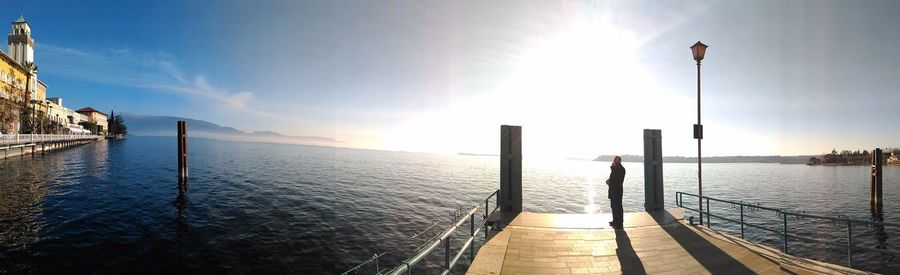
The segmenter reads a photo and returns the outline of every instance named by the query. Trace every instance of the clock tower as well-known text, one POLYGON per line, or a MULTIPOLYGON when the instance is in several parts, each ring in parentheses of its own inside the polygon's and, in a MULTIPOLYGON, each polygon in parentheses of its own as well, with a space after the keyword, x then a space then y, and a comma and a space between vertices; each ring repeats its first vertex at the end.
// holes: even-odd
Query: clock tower
POLYGON ((31 30, 30 26, 24 18, 24 16, 20 16, 18 19, 12 22, 12 30, 8 36, 9 55, 18 63, 23 66, 30 63, 34 64, 34 40, 31 35, 31 30))

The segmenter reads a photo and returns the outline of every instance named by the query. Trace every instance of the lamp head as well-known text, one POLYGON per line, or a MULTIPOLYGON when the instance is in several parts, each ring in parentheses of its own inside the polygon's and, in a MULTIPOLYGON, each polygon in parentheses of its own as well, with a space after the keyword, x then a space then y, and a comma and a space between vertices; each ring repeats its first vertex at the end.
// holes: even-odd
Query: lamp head
POLYGON ((699 41, 689 48, 691 48, 694 60, 699 61, 703 60, 704 56, 705 56, 705 52, 708 46, 699 41))

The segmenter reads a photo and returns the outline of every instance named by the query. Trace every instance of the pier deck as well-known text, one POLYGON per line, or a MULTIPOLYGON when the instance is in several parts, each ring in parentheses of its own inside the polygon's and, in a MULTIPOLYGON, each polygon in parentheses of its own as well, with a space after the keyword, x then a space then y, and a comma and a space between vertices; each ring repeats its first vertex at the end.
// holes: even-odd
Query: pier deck
POLYGON ((784 254, 776 249, 755 244, 699 226, 690 226, 683 221, 681 208, 651 213, 625 213, 624 230, 614 230, 608 226, 610 215, 521 213, 505 228, 492 237, 479 251, 466 273, 470 274, 672 274, 864 274, 868 273, 852 269, 784 254))

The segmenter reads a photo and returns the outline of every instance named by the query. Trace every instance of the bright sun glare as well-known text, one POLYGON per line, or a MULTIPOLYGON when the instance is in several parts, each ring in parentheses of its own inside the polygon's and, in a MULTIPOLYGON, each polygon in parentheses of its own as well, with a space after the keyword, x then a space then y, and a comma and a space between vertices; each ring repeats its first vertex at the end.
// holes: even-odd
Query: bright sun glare
MULTIPOLYGON (((498 80, 498 85, 490 92, 464 98, 452 98, 450 107, 424 114, 392 130, 382 147, 395 150, 452 153, 462 152, 481 153, 498 153, 499 124, 523 125, 523 152, 526 158, 591 157, 601 153, 616 152, 640 153, 642 149, 642 128, 660 128, 666 125, 690 125, 694 110, 687 108, 672 108, 672 106, 692 106, 692 99, 680 98, 659 87, 654 78, 636 58, 640 43, 632 32, 604 23, 572 23, 531 46, 525 46, 516 59, 514 72, 505 79, 498 80)), ((672 132, 677 136, 691 136, 688 132, 672 132)))

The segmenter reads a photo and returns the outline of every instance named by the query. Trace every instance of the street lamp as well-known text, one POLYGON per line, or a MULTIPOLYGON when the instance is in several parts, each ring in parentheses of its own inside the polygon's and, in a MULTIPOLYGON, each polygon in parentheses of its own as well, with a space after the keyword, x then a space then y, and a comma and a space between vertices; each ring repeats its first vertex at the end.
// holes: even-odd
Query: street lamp
POLYGON ((701 118, 700 83, 700 64, 705 55, 705 52, 708 46, 699 41, 690 47, 692 51, 693 57, 696 62, 697 68, 697 124, 695 124, 693 128, 694 138, 697 139, 698 147, 698 188, 699 192, 698 200, 699 208, 700 224, 703 225, 703 217, 702 174, 701 143, 703 136, 703 130, 700 118, 701 118))

